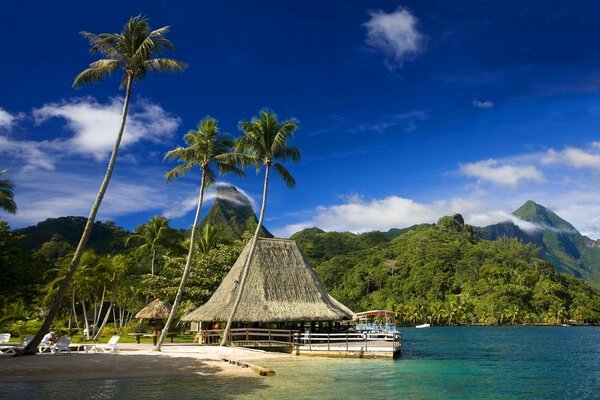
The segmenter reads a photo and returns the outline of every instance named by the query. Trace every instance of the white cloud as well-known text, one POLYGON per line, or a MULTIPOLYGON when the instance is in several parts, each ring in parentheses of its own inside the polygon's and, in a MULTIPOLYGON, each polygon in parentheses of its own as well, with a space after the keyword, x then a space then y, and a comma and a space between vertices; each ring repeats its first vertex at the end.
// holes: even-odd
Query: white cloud
POLYGON ((408 10, 401 7, 390 13, 386 13, 380 10, 370 12, 371 19, 364 24, 367 29, 367 34, 366 43, 374 48, 379 50, 392 59, 397 65, 401 65, 405 60, 415 56, 421 52, 425 41, 424 35, 418 31, 417 26, 418 20, 408 10))
MULTIPOLYGON (((39 124, 56 117, 65 119, 68 127, 75 135, 64 142, 64 152, 68 152, 91 155, 98 160, 104 159, 112 150, 121 121, 121 115, 123 103, 123 98, 113 98, 108 104, 103 104, 90 97, 86 97, 51 104, 47 104, 38 109, 33 110, 34 119, 39 124)), ((121 148, 125 148, 142 140, 150 141, 155 143, 172 136, 180 124, 180 119, 176 116, 167 112, 158 105, 145 100, 140 100, 131 105, 124 134, 121 143, 121 148)))
POLYGON ((486 109, 490 109, 494 107, 494 103, 493 102, 488 100, 484 101, 477 100, 473 100, 472 103, 473 106, 477 108, 486 109))
POLYGON ((544 179, 543 174, 535 166, 513 165, 502 165, 496 160, 491 159, 472 163, 460 165, 461 170, 465 175, 487 181, 499 184, 513 187, 517 187, 521 181, 531 181, 542 182, 544 179))
MULTIPOLYGON (((164 211, 163 216, 170 218, 177 218, 182 217, 191 211, 196 209, 198 202, 198 194, 199 188, 195 188, 195 194, 189 194, 184 198, 176 201, 174 205, 164 211)), ((236 186, 223 181, 222 181, 216 183, 212 187, 205 191, 203 202, 203 207, 207 205, 216 198, 216 188, 220 186, 236 186)), ((239 187, 236 187, 237 191, 244 195, 250 202, 253 209, 256 213, 257 208, 256 201, 245 191, 239 187)), ((231 197, 228 200, 237 204, 241 204, 238 200, 231 197)), ((203 210, 203 216, 207 212, 207 208, 203 210)))
MULTIPOLYGON (((561 151, 550 149, 541 159, 542 164, 561 163, 577 168, 600 169, 600 153, 573 147, 568 147, 561 151)), ((590 149, 600 149, 600 145, 597 141, 590 145, 590 149)))
POLYGON ((0 128, 10 128, 15 120, 17 118, 3 109, 1 108, 0 108, 0 128))
POLYGON ((10 159, 17 162, 22 166, 22 170, 27 171, 39 169, 48 170, 53 170, 57 151, 60 151, 61 146, 58 141, 37 141, 19 140, 11 139, 6 136, 0 135, 0 154, 6 159, 10 159))
MULTIPOLYGON (((17 214, 5 217, 13 226, 23 226, 35 223, 45 219, 71 215, 87 216, 97 193, 102 177, 101 175, 85 175, 79 172, 49 171, 38 170, 35 174, 29 173, 21 173, 15 178, 16 188, 16 198, 19 209, 17 214)), ((112 218, 134 213, 161 209, 170 203, 170 194, 152 180, 137 176, 133 178, 126 179, 114 177, 107 191, 99 212, 98 219, 112 218)))

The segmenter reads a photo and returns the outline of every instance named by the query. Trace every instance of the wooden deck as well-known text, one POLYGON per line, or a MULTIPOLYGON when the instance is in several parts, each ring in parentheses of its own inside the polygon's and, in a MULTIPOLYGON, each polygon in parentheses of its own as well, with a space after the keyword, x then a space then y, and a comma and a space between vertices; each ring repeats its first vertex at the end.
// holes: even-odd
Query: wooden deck
MULTIPOLYGON (((401 335, 395 334, 349 333, 318 333, 306 332, 302 333, 297 331, 250 328, 242 328, 240 329, 232 329, 229 336, 229 343, 236 346, 259 349, 269 351, 285 352, 297 355, 343 358, 378 358, 395 359, 401 356, 401 335)), ((214 345, 219 344, 223 334, 223 330, 210 330, 199 332, 196 338, 196 342, 207 345, 214 345)))

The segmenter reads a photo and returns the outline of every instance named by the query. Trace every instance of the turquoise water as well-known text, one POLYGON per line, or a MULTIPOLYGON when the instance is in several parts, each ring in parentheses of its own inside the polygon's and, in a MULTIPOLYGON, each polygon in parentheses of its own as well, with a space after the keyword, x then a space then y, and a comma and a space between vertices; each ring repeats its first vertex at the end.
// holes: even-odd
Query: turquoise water
POLYGON ((458 327, 454 328, 403 329, 403 354, 400 360, 380 360, 295 358, 282 361, 263 361, 261 365, 274 368, 276 376, 257 379, 231 378, 208 385, 200 385, 196 379, 188 377, 183 378, 111 380, 77 382, 50 382, 0 385, 0 398, 17 399, 224 399, 376 399, 600 399, 600 327, 458 327))

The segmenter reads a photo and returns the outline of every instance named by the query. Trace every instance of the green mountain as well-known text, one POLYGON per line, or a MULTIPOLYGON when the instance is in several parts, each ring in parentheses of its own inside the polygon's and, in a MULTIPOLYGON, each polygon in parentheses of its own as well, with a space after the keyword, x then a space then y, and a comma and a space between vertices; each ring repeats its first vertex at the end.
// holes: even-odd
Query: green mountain
POLYGON ((541 248, 540 257, 552 262, 558 271, 567 273, 587 280, 600 287, 600 243, 580 234, 572 225, 547 208, 532 201, 528 201, 513 213, 514 216, 531 224, 518 226, 512 222, 505 222, 482 228, 475 229, 477 235, 481 238, 489 240, 495 240, 503 236, 518 238, 526 243, 533 243, 541 248))
POLYGON ((492 241, 479 239, 474 233, 473 227, 466 225, 460 215, 442 217, 436 224, 425 224, 411 227, 390 240, 385 240, 385 233, 377 232, 362 234, 327 232, 314 228, 299 232, 292 237, 306 255, 326 289, 334 297, 354 310, 376 309, 383 308, 397 311, 400 322, 411 325, 427 322, 437 324, 505 324, 525 322, 530 323, 558 323, 569 318, 581 321, 597 321, 600 317, 600 293, 592 288, 587 282, 565 274, 559 274, 550 262, 539 258, 536 246, 514 238, 502 237, 492 241))
MULTIPOLYGON (((52 259, 56 256, 61 256, 73 250, 77 245, 79 241, 87 219, 85 217, 67 216, 69 217, 51 218, 32 226, 16 230, 14 231, 22 236, 20 243, 24 250, 41 250, 52 259)), ((105 254, 121 252, 125 249, 124 240, 129 233, 122 228, 117 226, 111 221, 104 222, 96 221, 86 247, 93 250, 99 254, 105 254)))
MULTIPOLYGON (((216 188, 216 196, 213 205, 203 220, 200 225, 201 230, 208 223, 214 226, 220 227, 222 231, 222 235, 225 240, 232 241, 241 239, 244 232, 249 231, 254 234, 258 221, 253 209, 249 200, 244 194, 239 192, 234 186, 220 186, 216 188)), ((273 236, 263 225, 260 236, 272 238, 273 236)))

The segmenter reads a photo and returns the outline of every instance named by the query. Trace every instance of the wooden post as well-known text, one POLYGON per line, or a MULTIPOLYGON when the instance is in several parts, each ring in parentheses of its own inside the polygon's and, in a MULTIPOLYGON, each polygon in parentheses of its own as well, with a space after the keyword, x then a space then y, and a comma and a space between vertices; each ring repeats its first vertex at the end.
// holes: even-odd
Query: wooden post
POLYGON ((327 333, 327 339, 328 351, 330 351, 330 333, 327 333))
POLYGON ((348 332, 346 332, 346 351, 348 351, 348 332))
POLYGON ((246 328, 246 342, 249 342, 249 330, 250 329, 246 328))

